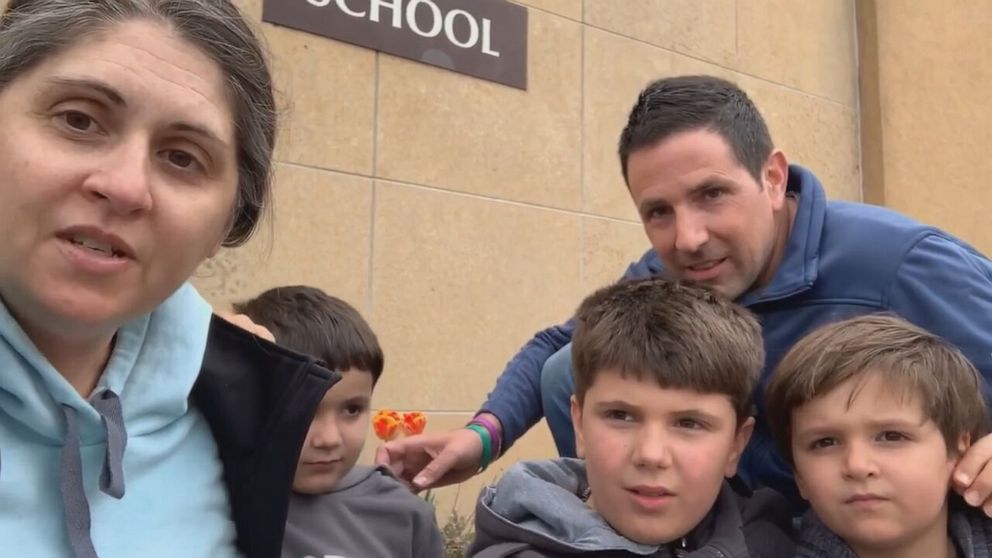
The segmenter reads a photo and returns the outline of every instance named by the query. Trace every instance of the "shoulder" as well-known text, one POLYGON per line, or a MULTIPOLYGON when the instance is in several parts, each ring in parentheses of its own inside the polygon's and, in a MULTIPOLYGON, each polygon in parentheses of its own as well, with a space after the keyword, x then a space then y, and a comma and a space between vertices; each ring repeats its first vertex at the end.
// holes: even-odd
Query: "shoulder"
POLYGON ((859 285, 876 291, 890 286, 893 279, 909 264, 914 269, 936 266, 942 261, 986 261, 978 252, 959 239, 941 229, 923 224, 889 209, 860 203, 833 201, 828 203, 819 249, 820 282, 823 289, 823 280, 846 293, 859 285))
POLYGON ((784 496, 771 489, 763 488, 748 494, 736 494, 741 515, 741 527, 747 547, 754 558, 775 558, 791 555, 795 547, 795 531, 793 527, 792 507, 784 496))
POLYGON ((433 519, 434 515, 434 508, 427 498, 414 493, 384 467, 369 468, 363 467, 367 474, 362 483, 362 494, 378 499, 385 505, 389 506, 393 511, 403 511, 418 516, 427 516, 433 519))
POLYGON ((624 274, 623 278, 627 280, 647 278, 662 273, 664 267, 657 253, 652 249, 648 249, 639 260, 630 264, 624 274))
POLYGON ((931 235, 942 234, 939 229, 921 223, 911 218, 890 209, 863 203, 840 201, 829 201, 827 205, 824 223, 821 251, 839 250, 853 254, 865 252, 894 255, 901 255, 922 239, 931 235))

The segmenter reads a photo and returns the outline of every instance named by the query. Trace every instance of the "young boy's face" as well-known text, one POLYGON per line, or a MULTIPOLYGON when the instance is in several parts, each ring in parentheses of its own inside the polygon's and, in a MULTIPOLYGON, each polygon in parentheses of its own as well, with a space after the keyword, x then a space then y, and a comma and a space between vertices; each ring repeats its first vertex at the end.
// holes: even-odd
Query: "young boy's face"
POLYGON ((371 372, 350 369, 342 374, 342 379, 327 391, 319 406, 304 443, 293 484, 293 491, 305 494, 321 494, 331 491, 338 482, 355 464, 361 452, 368 431, 370 406, 373 384, 371 372))
MULTIPOLYGON (((957 458, 948 452, 944 437, 934 422, 926 417, 920 397, 886 383, 882 375, 866 371, 868 375, 850 379, 829 392, 793 410, 792 415, 792 450, 798 487, 825 525, 842 538, 860 555, 872 550, 893 549, 896 555, 923 539, 946 537, 947 524, 946 505, 950 479, 957 458)), ((966 436, 956 444, 963 452, 968 442, 966 436)))
POLYGON ((738 458, 750 435, 753 423, 750 418, 738 430, 736 413, 728 397, 721 394, 702 394, 691 390, 662 388, 651 379, 639 380, 611 371, 602 371, 587 390, 581 408, 573 396, 572 415, 579 455, 585 458, 591 495, 589 503, 617 532, 636 542, 653 545, 667 543, 688 534, 711 509, 725 477, 735 474, 738 458))

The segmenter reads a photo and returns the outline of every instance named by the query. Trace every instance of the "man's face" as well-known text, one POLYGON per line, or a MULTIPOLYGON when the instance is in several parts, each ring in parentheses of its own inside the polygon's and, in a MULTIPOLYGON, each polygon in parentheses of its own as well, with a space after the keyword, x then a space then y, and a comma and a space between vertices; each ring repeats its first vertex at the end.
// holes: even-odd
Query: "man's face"
MULTIPOLYGON (((798 487, 813 509, 829 529, 845 540, 860 555, 875 555, 884 550, 889 555, 917 555, 912 546, 922 541, 934 541, 947 536, 947 497, 951 475, 957 461, 957 454, 949 454, 945 439, 935 423, 925 415, 921 398, 894 387, 881 374, 865 371, 871 376, 849 379, 829 392, 792 410, 792 450, 798 487)), ((957 442, 962 452, 967 444, 967 438, 957 442)))
POLYGON ((369 425, 370 402, 373 388, 372 373, 360 370, 350 369, 342 374, 342 379, 327 391, 319 406, 304 443, 292 489, 299 494, 321 494, 331 491, 345 474, 353 468, 363 448, 369 425))
POLYGON ((778 236, 789 232, 776 225, 775 213, 784 210, 787 166, 781 152, 774 152, 763 168, 761 184, 738 162, 726 140, 717 133, 706 130, 693 130, 675 134, 652 146, 636 150, 628 158, 628 186, 650 241, 672 278, 692 280, 708 286, 732 299, 770 281, 774 274, 772 258, 778 236))
POLYGON ((620 534, 638 543, 652 545, 663 544, 687 535, 713 507, 725 477, 734 475, 740 453, 750 436, 753 420, 749 418, 739 429, 735 410, 728 397, 722 394, 704 394, 685 389, 663 388, 651 379, 640 380, 609 370, 600 372, 586 392, 582 405, 572 398, 572 416, 579 456, 585 458, 590 492, 589 506, 597 512, 620 534))

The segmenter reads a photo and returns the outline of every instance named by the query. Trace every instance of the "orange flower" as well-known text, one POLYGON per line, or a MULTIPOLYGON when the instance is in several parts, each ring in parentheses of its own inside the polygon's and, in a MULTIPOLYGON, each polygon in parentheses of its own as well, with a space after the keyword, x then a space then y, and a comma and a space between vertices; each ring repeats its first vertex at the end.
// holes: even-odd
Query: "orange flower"
POLYGON ((403 414, 403 429, 407 435, 414 435, 422 433, 425 428, 427 420, 423 412, 415 411, 403 414))
POLYGON ((375 414, 372 420, 373 429, 377 437, 385 442, 393 439, 398 435, 400 425, 402 420, 398 412, 386 409, 382 409, 375 414))

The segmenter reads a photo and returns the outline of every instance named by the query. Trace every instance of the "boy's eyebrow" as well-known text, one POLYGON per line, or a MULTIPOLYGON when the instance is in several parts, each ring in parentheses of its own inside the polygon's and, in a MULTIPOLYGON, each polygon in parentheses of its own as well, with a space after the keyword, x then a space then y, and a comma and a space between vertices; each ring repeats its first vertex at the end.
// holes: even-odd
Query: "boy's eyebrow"
POLYGON ((898 418, 876 418, 869 421, 868 424, 876 428, 895 427, 922 427, 929 419, 924 416, 919 422, 915 421, 898 418))
MULTIPOLYGON (((874 429, 901 428, 918 428, 924 425, 929 419, 924 416, 920 422, 898 418, 880 418, 872 419, 867 422, 868 426, 874 429)), ((844 428, 833 425, 827 424, 816 424, 801 430, 796 430, 795 434, 801 437, 831 435, 835 434, 844 428)))
POLYGON ((807 437, 818 437, 832 435, 836 434, 838 429, 835 427, 823 425, 815 425, 817 426, 808 427, 801 430, 794 430, 793 435, 800 438, 807 437))
POLYGON ((619 399, 614 400, 598 401, 593 406, 594 410, 601 411, 615 409, 619 409, 627 411, 634 411, 638 410, 638 407, 626 401, 619 399))
POLYGON ((369 403, 371 399, 370 396, 362 395, 351 397, 346 400, 346 402, 353 403, 369 403))
POLYGON ((609 400, 596 402, 595 405, 597 407, 619 407, 630 408, 634 406, 626 401, 619 399, 609 400))
MULTIPOLYGON (((677 409, 664 413, 669 416, 698 418, 707 422, 720 422, 721 418, 714 414, 695 408, 686 408, 682 409, 677 409)), ((641 408, 626 401, 617 399, 615 400, 601 401, 594 404, 594 408, 599 410, 608 409, 619 409, 635 411, 641 408)))
POLYGON ((721 417, 696 408, 689 408, 687 409, 673 411, 669 414, 681 417, 688 417, 699 418, 709 422, 720 422, 722 421, 721 417))

